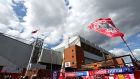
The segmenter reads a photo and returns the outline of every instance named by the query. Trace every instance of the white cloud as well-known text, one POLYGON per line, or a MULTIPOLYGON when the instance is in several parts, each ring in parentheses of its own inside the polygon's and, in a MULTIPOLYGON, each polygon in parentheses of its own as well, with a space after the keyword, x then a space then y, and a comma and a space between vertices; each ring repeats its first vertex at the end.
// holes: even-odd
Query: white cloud
POLYGON ((25 0, 25 5, 27 8, 27 16, 24 17, 24 19, 26 22, 26 24, 28 24, 32 26, 45 27, 51 27, 51 26, 55 27, 61 24, 66 19, 64 18, 66 15, 66 11, 64 11, 64 6, 62 0, 59 0, 56 4, 56 1, 54 0, 51 1, 45 0, 40 1, 36 0, 37 1, 33 0, 27 0, 26 2, 25 0))
MULTIPOLYGON (((72 8, 69 12, 65 5, 64 0, 40 0, 42 1, 36 0, 25 0, 24 3, 25 7, 27 8, 27 12, 25 17, 22 18, 26 21, 25 22, 19 23, 18 19, 12 9, 11 5, 13 5, 11 0, 7 1, 3 0, 1 0, 0 5, 1 8, 0 13, 0 17, 5 17, 0 19, 0 23, 5 25, 4 26, 0 28, 1 31, 3 32, 9 27, 13 28, 16 32, 19 28, 18 25, 22 25, 24 28, 24 32, 18 35, 20 36, 20 37, 25 39, 29 39, 32 37, 31 32, 35 29, 40 29, 40 34, 48 32, 51 34, 46 38, 45 37, 45 42, 53 44, 58 42, 59 38, 62 36, 67 37, 65 36, 75 34, 77 33, 89 40, 107 49, 123 41, 119 38, 110 39, 104 36, 97 33, 91 31, 87 29, 88 24, 92 22, 96 19, 102 17, 111 17, 117 27, 119 27, 122 32, 125 33, 126 38, 136 33, 140 30, 139 25, 139 19, 140 21, 139 12, 139 2, 138 0, 134 2, 130 0, 126 1, 118 0, 119 1, 113 0, 105 1, 89 0, 91 1, 77 0, 69 0, 70 4, 72 8)), ((18 2, 20 1, 16 0, 14 1, 18 2)), ((12 33, 10 32, 5 32, 8 33, 12 33)), ((24 0, 19 0, 22 1, 24 0)))
POLYGON ((0 31, 1 33, 5 33, 7 31, 8 27, 6 25, 2 24, 0 24, 0 31))
POLYGON ((9 35, 7 36, 12 36, 14 39, 16 36, 16 39, 20 39, 21 41, 21 38, 23 42, 26 40, 30 40, 32 36, 31 33, 32 30, 30 26, 29 28, 26 24, 24 27, 24 24, 19 22, 19 21, 18 17, 17 17, 15 12, 14 11, 12 6, 16 4, 14 4, 13 5, 12 0, 0 0, 0 8, 1 6, 0 13, 0 18, 1 16, 0 21, 0 32, 9 35), (20 33, 21 29, 21 25, 22 26, 24 31, 22 32, 24 33, 20 33))
POLYGON ((1 16, 0 21, 1 24, 9 25, 13 24, 10 22, 13 21, 11 22, 16 21, 17 23, 18 19, 17 17, 16 17, 14 12, 11 6, 12 6, 12 1, 10 0, 5 1, 7 0, 0 0, 0 8, 1 6, 0 13, 0 18, 1 16))
POLYGON ((139 56, 140 58, 140 49, 136 49, 133 51, 135 56, 140 60, 139 56))
POLYGON ((19 33, 17 31, 19 27, 19 21, 17 17, 16 16, 16 15, 13 10, 12 5, 13 5, 12 0, 0 0, 0 5, 1 9, 0 10, 0 18, 1 16, 0 21, 0 32, 5 33, 11 35, 16 35, 16 37, 19 33), (13 30, 10 30, 11 29, 13 30))
MULTIPOLYGON (((119 56, 131 54, 130 52, 120 48, 115 48, 109 51, 110 52, 114 54, 117 56, 119 56)), ((140 49, 134 49, 132 52, 135 57, 139 60, 140 60, 140 49)))
POLYGON ((113 54, 117 55, 115 56, 120 56, 128 54, 128 51, 122 50, 124 49, 115 48, 114 49, 109 51, 110 52, 113 54))
POLYGON ((7 30, 6 34, 10 34, 17 37, 19 36, 19 31, 13 30, 9 30, 11 29, 7 30))

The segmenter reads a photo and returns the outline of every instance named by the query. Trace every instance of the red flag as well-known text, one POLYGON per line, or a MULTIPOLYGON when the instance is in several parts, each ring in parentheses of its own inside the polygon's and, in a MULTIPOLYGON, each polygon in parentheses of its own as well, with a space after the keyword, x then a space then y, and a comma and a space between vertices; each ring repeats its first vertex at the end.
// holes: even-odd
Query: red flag
POLYGON ((39 30, 36 30, 32 31, 32 34, 39 32, 37 31, 39 30))
POLYGON ((96 20, 88 26, 89 28, 90 29, 105 35, 109 37, 117 37, 118 36, 123 37, 124 35, 124 34, 120 32, 118 28, 116 28, 116 27, 110 18, 101 18, 96 20))

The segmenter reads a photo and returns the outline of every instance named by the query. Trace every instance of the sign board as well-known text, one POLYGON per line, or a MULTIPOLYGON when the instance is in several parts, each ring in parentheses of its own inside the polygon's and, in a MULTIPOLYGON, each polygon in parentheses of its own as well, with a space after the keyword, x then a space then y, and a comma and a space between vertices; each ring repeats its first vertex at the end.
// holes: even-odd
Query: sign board
POLYGON ((88 71, 84 71, 80 72, 76 72, 76 76, 87 76, 88 75, 88 71))
MULTIPOLYGON (((133 71, 133 68, 129 67, 128 68, 125 68, 125 67, 124 68, 100 69, 100 70, 92 70, 92 71, 67 72, 65 73, 66 74, 66 76, 94 76, 94 75, 104 75, 104 74, 120 74, 119 77, 123 78, 124 77, 128 78, 128 75, 124 75, 123 77, 121 74, 125 74, 125 73, 132 73, 131 71, 133 71)), ((118 75, 116 75, 116 77, 118 77, 118 75)), ((115 76, 115 75, 114 75, 115 76)))
POLYGON ((110 74, 121 73, 122 73, 122 68, 115 68, 113 69, 108 69, 108 73, 110 74))
POLYGON ((88 71, 89 75, 89 76, 93 76, 94 75, 94 71, 88 71))
POLYGON ((69 73, 65 73, 65 77, 75 77, 76 75, 76 73, 74 72, 67 72, 69 73))
POLYGON ((65 67, 70 67, 71 66, 70 62, 65 62, 65 67))
POLYGON ((96 70, 95 69, 94 74, 107 74, 107 72, 108 74, 107 69, 104 69, 100 70, 96 70))

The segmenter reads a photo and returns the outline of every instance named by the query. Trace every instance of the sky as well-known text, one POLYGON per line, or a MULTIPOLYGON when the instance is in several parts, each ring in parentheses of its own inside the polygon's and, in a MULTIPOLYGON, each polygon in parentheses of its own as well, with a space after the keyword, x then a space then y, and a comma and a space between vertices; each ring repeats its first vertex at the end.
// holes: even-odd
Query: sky
POLYGON ((63 0, 11 0, 0 0, 0 31, 2 33, 14 36, 20 38, 24 39, 24 41, 31 41, 31 42, 38 36, 43 37, 44 39, 44 45, 47 47, 51 48, 56 46, 60 44, 65 40, 62 39, 68 38, 66 37, 71 36, 77 34, 98 45, 114 54, 118 55, 129 54, 130 52, 120 38, 121 37, 111 38, 111 39, 107 37, 95 32, 88 29, 88 25, 95 20, 99 18, 105 18, 110 17, 113 21, 117 28, 119 28, 121 32, 125 34, 124 38, 125 38, 132 51, 137 58, 140 59, 140 43, 139 45, 140 39, 140 18, 139 13, 140 15, 139 6, 140 0, 87 0, 65 0, 69 3, 68 4, 63 0), (40 30, 35 34, 30 33, 35 30, 40 30))

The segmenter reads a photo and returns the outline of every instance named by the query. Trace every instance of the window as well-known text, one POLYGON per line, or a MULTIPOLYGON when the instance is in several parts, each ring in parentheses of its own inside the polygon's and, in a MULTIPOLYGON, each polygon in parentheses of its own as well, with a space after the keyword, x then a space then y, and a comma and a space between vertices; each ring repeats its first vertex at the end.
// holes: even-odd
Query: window
POLYGON ((74 58, 74 56, 71 57, 74 58))
POLYGON ((74 64, 74 62, 71 63, 74 64))
POLYGON ((73 48, 72 51, 73 52, 74 52, 73 48))

